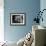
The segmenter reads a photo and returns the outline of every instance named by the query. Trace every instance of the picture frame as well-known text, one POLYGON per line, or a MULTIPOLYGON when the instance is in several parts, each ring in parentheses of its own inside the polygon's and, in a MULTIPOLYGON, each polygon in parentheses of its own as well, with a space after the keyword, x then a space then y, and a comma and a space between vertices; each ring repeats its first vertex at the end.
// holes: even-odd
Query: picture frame
POLYGON ((25 25, 26 23, 26 16, 25 18, 26 14, 27 13, 10 13, 10 25, 17 26, 21 25, 25 25))

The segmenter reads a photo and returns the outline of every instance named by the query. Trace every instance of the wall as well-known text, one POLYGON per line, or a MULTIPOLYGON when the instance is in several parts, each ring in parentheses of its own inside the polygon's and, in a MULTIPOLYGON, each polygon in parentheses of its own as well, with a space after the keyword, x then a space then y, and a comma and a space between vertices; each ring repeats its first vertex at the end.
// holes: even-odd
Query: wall
MULTIPOLYGON (((40 21, 40 25, 45 26, 46 28, 46 19, 45 21, 46 17, 46 10, 43 12, 42 18, 43 16, 43 21, 44 22, 40 21)), ((46 4, 46 0, 41 0, 40 3, 40 7, 41 11, 44 9, 46 9, 46 4)))
POLYGON ((40 10, 40 0, 4 0, 4 39, 8 41, 17 41, 21 38, 25 36, 29 31, 31 31, 34 17, 36 17, 36 14, 34 14, 40 10), (16 13, 17 12, 22 12, 26 13, 26 25, 22 26, 10 26, 10 13, 16 13))

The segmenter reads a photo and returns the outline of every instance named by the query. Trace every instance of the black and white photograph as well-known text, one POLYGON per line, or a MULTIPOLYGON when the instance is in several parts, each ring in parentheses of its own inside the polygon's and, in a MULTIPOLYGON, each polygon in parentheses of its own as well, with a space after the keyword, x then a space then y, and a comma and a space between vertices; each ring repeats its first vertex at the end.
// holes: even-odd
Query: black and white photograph
POLYGON ((10 16, 10 24, 13 25, 24 25, 25 23, 25 14, 23 13, 11 13, 10 16))

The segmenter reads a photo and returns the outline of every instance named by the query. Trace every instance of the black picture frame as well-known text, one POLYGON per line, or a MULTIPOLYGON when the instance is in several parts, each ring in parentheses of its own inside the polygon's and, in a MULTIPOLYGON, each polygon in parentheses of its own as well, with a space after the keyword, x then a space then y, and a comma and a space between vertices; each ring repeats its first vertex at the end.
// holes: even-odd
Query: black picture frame
POLYGON ((10 13, 10 25, 13 26, 21 26, 26 24, 26 13, 10 13))

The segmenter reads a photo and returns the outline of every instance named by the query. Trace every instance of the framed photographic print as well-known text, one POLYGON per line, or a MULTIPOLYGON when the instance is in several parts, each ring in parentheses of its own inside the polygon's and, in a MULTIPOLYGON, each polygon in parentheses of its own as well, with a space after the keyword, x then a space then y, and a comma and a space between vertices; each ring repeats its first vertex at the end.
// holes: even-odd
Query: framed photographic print
POLYGON ((25 17, 26 19, 25 15, 27 14, 23 13, 10 13, 10 24, 13 25, 25 25, 25 17))

